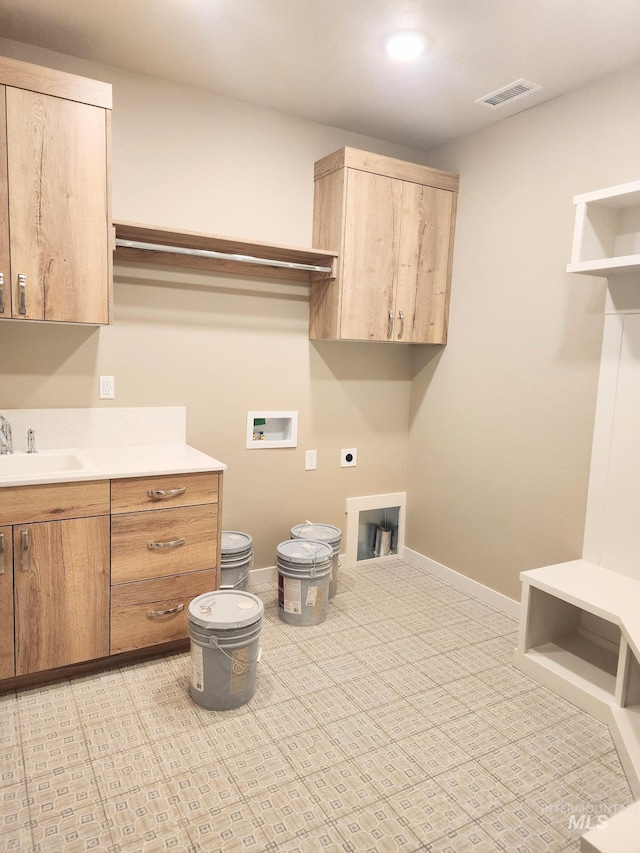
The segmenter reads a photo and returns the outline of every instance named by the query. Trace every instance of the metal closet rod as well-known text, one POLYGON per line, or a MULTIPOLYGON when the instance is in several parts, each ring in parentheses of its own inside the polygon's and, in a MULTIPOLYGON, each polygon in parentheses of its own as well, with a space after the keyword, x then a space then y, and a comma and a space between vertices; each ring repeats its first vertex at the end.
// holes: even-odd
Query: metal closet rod
POLYGON ((191 248, 125 240, 120 238, 116 238, 116 247, 137 249, 210 258, 248 263, 273 267, 328 273, 332 272, 332 267, 283 261, 256 257, 248 255, 235 254, 191 248))

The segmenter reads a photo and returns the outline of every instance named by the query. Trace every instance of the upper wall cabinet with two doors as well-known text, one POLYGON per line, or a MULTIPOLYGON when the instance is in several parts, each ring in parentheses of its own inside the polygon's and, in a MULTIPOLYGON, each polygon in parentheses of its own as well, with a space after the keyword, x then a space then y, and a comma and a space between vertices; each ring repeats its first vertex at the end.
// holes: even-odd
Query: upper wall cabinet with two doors
POLYGON ((111 249, 110 143, 112 91, 108 84, 2 57, 0 59, 0 318, 104 324, 109 322, 111 295, 111 249))
POLYGON ((310 314, 310 338, 315 339, 386 341, 428 344, 446 344, 454 232, 459 182, 459 176, 423 166, 350 148, 344 148, 315 163, 314 229, 313 246, 339 252, 337 278, 333 281, 315 282, 311 289, 310 314))

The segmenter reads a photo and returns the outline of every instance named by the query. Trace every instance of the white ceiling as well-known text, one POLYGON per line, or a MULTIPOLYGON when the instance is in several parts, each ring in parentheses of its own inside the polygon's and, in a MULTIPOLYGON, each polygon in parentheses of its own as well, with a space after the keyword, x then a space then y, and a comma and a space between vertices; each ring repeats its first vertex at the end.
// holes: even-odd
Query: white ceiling
POLYGON ((0 0, 0 36, 199 88, 323 123, 422 149, 426 149, 502 119, 575 88, 592 79, 640 62, 640 0, 0 0), (417 28, 429 38, 430 47, 413 65, 398 64, 386 56, 382 42, 391 31, 417 28), (474 101, 522 77, 542 86, 541 90, 494 111, 474 101))

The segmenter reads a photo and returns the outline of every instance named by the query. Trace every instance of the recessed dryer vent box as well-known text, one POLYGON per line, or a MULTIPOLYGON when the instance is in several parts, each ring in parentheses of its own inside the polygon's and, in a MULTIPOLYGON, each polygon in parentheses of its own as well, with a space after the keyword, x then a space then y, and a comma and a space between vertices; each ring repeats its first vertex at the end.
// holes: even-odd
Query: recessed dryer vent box
POLYGON ((298 421, 298 411, 249 411, 247 417, 246 448, 251 449, 284 448, 297 446, 298 421))

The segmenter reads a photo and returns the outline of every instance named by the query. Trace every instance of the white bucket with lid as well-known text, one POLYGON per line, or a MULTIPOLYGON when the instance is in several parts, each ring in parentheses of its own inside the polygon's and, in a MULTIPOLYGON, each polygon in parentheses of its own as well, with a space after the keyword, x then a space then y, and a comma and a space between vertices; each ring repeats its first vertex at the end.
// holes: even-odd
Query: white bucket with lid
POLYGON ((333 557, 331 546, 324 542, 301 539, 291 539, 278 544, 276 551, 276 564, 278 572, 278 586, 279 616, 283 622, 296 626, 313 626, 323 622, 327 614, 329 594, 329 582, 333 557))
POLYGON ((246 589, 248 584, 248 577, 249 571, 253 564, 253 540, 249 534, 238 531, 226 530, 221 533, 221 589, 246 589))
POLYGON ((325 542, 331 546, 333 551, 333 557, 330 577, 329 590, 329 599, 333 598, 337 591, 337 587, 340 550, 341 546, 342 532, 339 528, 329 524, 317 523, 307 521, 291 528, 291 539, 306 539, 325 542))
POLYGON ((256 669, 260 657, 259 638, 264 610, 264 606, 260 598, 248 592, 239 590, 218 590, 198 596, 192 600, 189 606, 189 634, 191 642, 191 663, 192 669, 190 695, 197 705, 209 710, 227 710, 241 706, 251 699, 255 691, 256 669))

